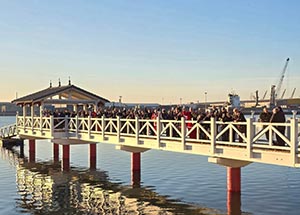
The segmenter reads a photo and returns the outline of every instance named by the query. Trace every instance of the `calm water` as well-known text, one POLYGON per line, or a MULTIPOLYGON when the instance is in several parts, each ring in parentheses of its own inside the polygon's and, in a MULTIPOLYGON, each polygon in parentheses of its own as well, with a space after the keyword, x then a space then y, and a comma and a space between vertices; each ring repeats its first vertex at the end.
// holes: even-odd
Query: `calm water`
MULTIPOLYGON (((59 164, 52 164, 52 143, 46 140, 36 142, 36 164, 27 163, 28 151, 28 142, 25 140, 25 159, 18 158, 18 146, 13 151, 1 148, 0 153, 0 214, 227 214, 226 168, 206 162, 208 157, 153 150, 148 151, 142 154, 142 180, 141 187, 130 187, 130 153, 114 149, 114 145, 104 144, 97 144, 97 171, 88 171, 88 145, 71 146, 71 162, 72 170, 68 173, 61 173, 59 164)), ((300 169, 259 164, 250 164, 242 169, 242 191, 241 198, 234 199, 234 206, 240 208, 243 214, 300 214, 300 169)), ((13 117, 0 117, 0 126, 15 122, 13 117)))

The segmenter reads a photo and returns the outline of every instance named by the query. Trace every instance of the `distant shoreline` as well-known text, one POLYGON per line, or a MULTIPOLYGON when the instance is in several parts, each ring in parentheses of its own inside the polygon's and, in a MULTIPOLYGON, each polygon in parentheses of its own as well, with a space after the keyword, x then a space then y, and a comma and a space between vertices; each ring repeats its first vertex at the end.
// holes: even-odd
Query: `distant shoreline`
POLYGON ((0 116, 16 116, 16 113, 14 112, 0 112, 0 116))

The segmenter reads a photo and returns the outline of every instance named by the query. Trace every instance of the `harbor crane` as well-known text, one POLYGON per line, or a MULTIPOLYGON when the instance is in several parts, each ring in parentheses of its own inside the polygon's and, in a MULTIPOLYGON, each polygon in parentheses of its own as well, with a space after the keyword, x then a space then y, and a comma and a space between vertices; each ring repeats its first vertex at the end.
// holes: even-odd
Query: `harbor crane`
POLYGON ((285 88, 280 98, 283 99, 286 91, 286 90, 285 88))
POLYGON ((280 79, 276 87, 276 91, 275 96, 277 99, 280 94, 283 81, 287 68, 288 64, 290 59, 288 57, 287 59, 281 74, 280 79))
POLYGON ((296 90, 296 88, 293 89, 290 99, 291 98, 293 98, 296 90))
POLYGON ((266 90, 264 94, 262 99, 264 100, 266 96, 268 91, 266 90))
POLYGON ((272 85, 271 88, 270 105, 275 105, 278 98, 279 97, 282 85, 285 75, 287 68, 290 58, 287 58, 285 64, 281 73, 281 75, 279 81, 277 85, 272 85))

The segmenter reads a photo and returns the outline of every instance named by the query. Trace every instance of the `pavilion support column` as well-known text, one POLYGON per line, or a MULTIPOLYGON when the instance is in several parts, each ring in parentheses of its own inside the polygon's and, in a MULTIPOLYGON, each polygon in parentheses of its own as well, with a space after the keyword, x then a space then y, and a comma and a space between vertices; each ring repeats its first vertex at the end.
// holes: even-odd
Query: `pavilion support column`
POLYGON ((91 170, 95 170, 96 169, 97 157, 97 145, 95 144, 90 144, 89 147, 90 164, 90 168, 91 170))
POLYGON ((42 103, 39 108, 40 108, 39 112, 41 117, 43 114, 44 105, 42 103))
POLYGON ((36 150, 35 143, 35 139, 29 139, 29 162, 35 162, 36 150))
POLYGON ((58 162, 59 160, 59 144, 53 143, 53 158, 54 162, 58 162))
POLYGON ((84 104, 83 107, 83 111, 85 111, 86 113, 87 109, 87 104, 84 104))
POLYGON ((26 117, 26 104, 23 104, 23 116, 26 117))
POLYGON ((34 104, 31 104, 31 116, 33 119, 34 115, 34 104))
POLYGON ((78 111, 78 105, 76 104, 74 104, 73 107, 75 113, 79 112, 78 111))
POLYGON ((63 150, 62 161, 62 167, 61 165, 62 171, 69 171, 70 169, 70 145, 62 145, 63 150))

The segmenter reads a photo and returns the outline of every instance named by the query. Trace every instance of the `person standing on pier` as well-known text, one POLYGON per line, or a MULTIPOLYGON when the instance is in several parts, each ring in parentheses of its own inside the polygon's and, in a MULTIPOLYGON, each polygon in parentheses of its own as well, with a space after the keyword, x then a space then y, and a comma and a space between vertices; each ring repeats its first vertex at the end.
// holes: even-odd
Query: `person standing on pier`
MULTIPOLYGON (((259 118, 259 122, 268 123, 269 123, 272 115, 268 110, 269 109, 265 106, 263 107, 263 111, 260 115, 259 118)), ((268 129, 265 133, 266 138, 269 142, 269 132, 268 129)), ((263 125, 263 129, 265 129, 267 126, 268 125, 263 125)))
MULTIPOLYGON (((271 117, 270 122, 277 123, 284 123, 286 122, 285 115, 281 107, 279 106, 280 107, 276 107, 273 109, 273 113, 271 117)), ((274 145, 279 146, 285 146, 285 142, 276 132, 276 143, 275 141, 274 145)), ((283 136, 285 133, 285 126, 275 126, 275 127, 283 136)))
MULTIPOLYGON (((233 111, 233 116, 234 122, 246 122, 246 119, 244 115, 241 111, 236 108, 234 108, 233 111)), ((237 130, 238 129, 240 133, 244 134, 246 137, 246 125, 242 125, 238 124, 237 126, 237 130)), ((239 142, 243 142, 243 137, 242 139, 241 135, 237 135, 239 136, 239 142)))
MULTIPOLYGON (((222 107, 220 116, 219 120, 223 122, 223 124, 221 124, 221 131, 225 129, 226 129, 227 125, 228 126, 227 122, 229 122, 233 121, 233 119, 229 112, 227 111, 225 107, 222 107)), ((229 137, 230 133, 229 132, 229 128, 222 136, 222 138, 221 136, 222 141, 229 141, 229 137)))

